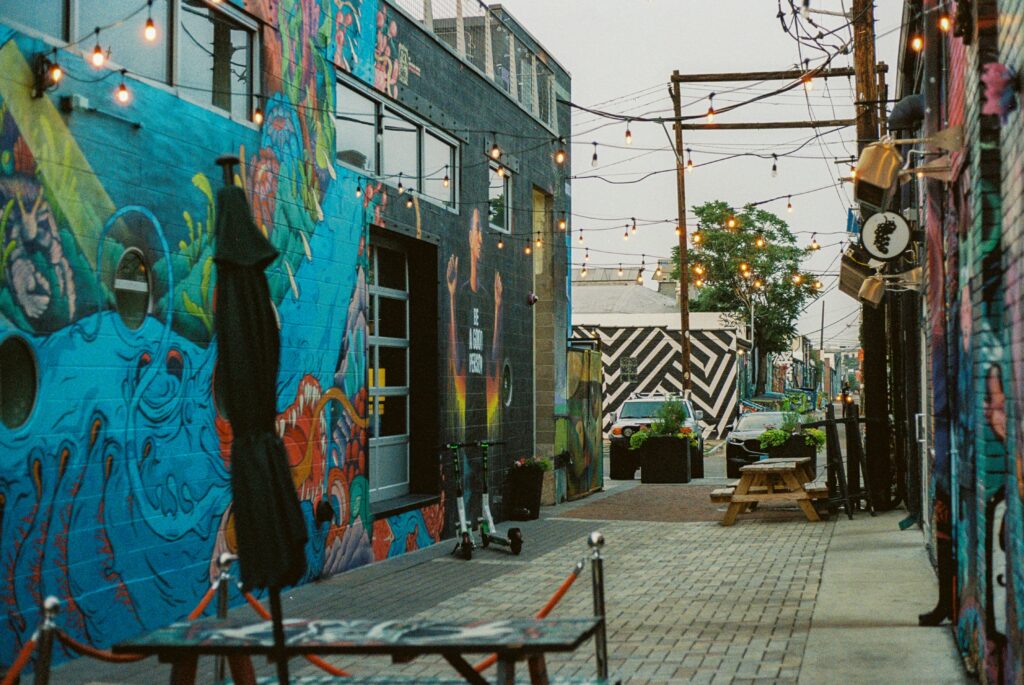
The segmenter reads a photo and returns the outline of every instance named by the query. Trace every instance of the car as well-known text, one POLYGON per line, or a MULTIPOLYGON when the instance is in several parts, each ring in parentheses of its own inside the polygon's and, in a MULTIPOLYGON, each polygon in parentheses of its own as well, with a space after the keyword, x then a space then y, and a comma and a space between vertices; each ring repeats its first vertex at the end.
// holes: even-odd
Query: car
POLYGON ((739 478, 741 467, 760 460, 767 457, 767 450, 763 450, 760 446, 759 436, 766 430, 774 428, 783 428, 787 415, 783 412, 749 412, 740 415, 733 424, 729 426, 726 438, 726 473, 728 478, 739 478))
POLYGON ((632 395, 620 405, 610 431, 610 471, 609 476, 613 479, 633 479, 639 464, 637 456, 629 450, 629 438, 641 428, 652 424, 657 418, 658 411, 665 402, 676 401, 683 405, 685 416, 683 427, 689 427, 698 437, 698 444, 692 477, 703 477, 704 440, 699 422, 703 420, 703 411, 694 409, 692 402, 679 396, 664 394, 632 395))

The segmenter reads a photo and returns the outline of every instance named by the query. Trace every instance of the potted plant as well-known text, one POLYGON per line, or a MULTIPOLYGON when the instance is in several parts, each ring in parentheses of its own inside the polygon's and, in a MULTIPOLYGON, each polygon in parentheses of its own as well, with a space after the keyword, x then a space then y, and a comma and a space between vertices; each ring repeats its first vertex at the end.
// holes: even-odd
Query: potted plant
POLYGON ((816 457, 818 449, 825 443, 825 434, 823 430, 812 428, 804 428, 797 414, 789 413, 786 418, 781 428, 770 428, 761 433, 759 437, 760 447, 772 458, 794 458, 807 457, 811 459, 811 469, 816 470, 816 457))
POLYGON ((688 427, 682 425, 686 417, 684 406, 679 402, 671 401, 664 403, 658 411, 656 420, 649 426, 643 427, 630 437, 630 449, 638 451, 641 471, 641 481, 647 483, 682 483, 689 482, 691 476, 690 461, 691 450, 698 445, 699 437, 688 427))
POLYGON ((545 472, 553 470, 553 464, 551 459, 542 457, 531 456, 516 459, 508 473, 509 483, 509 504, 510 518, 517 520, 529 520, 538 519, 545 472))

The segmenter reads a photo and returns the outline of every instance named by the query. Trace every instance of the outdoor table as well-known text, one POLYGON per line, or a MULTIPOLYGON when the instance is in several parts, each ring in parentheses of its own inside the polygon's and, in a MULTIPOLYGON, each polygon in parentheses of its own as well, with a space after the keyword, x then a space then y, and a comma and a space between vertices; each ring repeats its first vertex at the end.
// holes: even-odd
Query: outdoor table
POLYGON ((800 458, 785 458, 767 459, 744 466, 740 470, 741 476, 729 499, 729 505, 722 522, 723 526, 732 526, 738 514, 743 512, 756 503, 774 501, 793 501, 800 507, 809 521, 821 521, 812 503, 812 499, 820 496, 819 489, 810 486, 813 476, 810 457, 800 458))
MULTIPOLYGON (((311 654, 322 655, 360 654, 367 655, 390 655, 394 663, 404 663, 424 654, 440 654, 469 683, 488 683, 462 656, 468 653, 496 653, 498 657, 497 683, 514 683, 516 661, 530 660, 531 683, 548 683, 543 654, 550 652, 570 652, 595 634, 603 620, 598 617, 584 618, 507 620, 486 622, 333 620, 284 620, 285 651, 289 657, 311 654)), ((198 656, 221 655, 226 656, 236 685, 254 685, 256 680, 250 659, 252 655, 271 655, 275 650, 271 623, 229 618, 175 623, 142 636, 114 645, 113 652, 153 655, 172 663, 171 685, 192 685, 195 681, 198 656)))

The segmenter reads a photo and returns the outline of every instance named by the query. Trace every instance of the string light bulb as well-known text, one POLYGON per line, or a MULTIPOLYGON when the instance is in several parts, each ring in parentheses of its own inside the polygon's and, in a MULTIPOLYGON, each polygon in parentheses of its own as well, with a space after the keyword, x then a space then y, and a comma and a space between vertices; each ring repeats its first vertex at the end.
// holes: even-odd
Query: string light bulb
POLYGON ((728 218, 726 223, 727 227, 731 229, 736 227, 737 223, 737 221, 735 217, 731 215, 728 218))
POLYGON ((791 196, 787 196, 787 211, 790 213, 794 212, 793 211, 793 206, 791 200, 791 196))
POLYGON ((748 272, 750 267, 749 268, 749 264, 745 262, 742 262, 739 264, 739 268, 741 272, 748 272))
POLYGON ((450 166, 445 165, 445 174, 443 178, 442 183, 444 188, 448 188, 450 185, 450 180, 448 171, 450 166))
POLYGON ((703 234, 699 231, 695 231, 692 235, 692 240, 695 246, 701 244, 703 240, 703 234))
POLYGON ((581 244, 584 240, 583 231, 582 227, 579 231, 579 241, 581 244))
POLYGON ((705 285, 705 281, 703 279, 699 278, 694 281, 695 288, 696 287, 700 288, 705 285))
POLYGON ((771 169, 771 177, 778 177, 777 156, 774 152, 772 156, 773 161, 771 169))
POLYGON ((96 43, 91 57, 91 61, 94 67, 98 68, 102 67, 106 60, 106 56, 100 44, 100 27, 95 27, 96 43))
POLYGON ((397 191, 399 195, 403 194, 405 192, 405 188, 402 179, 403 173, 399 171, 398 178, 397 191))
POLYGON ((756 289, 761 289, 763 286, 763 282, 759 279, 755 279, 753 283, 753 287, 756 289))
POLYGON ((532 254, 532 250, 531 246, 528 242, 524 248, 524 252, 527 256, 528 255, 532 254))
POLYGON ((264 115, 261 107, 258 106, 254 109, 252 117, 253 121, 256 125, 261 125, 264 121, 264 115))
POLYGON ((586 248, 585 251, 584 262, 589 262, 589 248, 586 248))
POLYGON ((542 239, 540 233, 538 233, 535 240, 535 244, 538 248, 542 246, 542 239))
POLYGON ((357 184, 356 188, 355 189, 355 196, 357 199, 362 197, 363 193, 362 187, 361 184, 357 184))
POLYGON ((595 140, 593 143, 594 151, 592 157, 591 167, 598 167, 598 154, 597 150, 598 148, 598 144, 595 140))
POLYGON ((503 249, 505 245, 502 237, 499 236, 497 243, 497 249, 503 249))
POLYGON ((636 219, 635 217, 631 217, 632 224, 631 229, 631 233, 635 235, 637 231, 637 226, 636 219))
POLYGON ((148 13, 143 32, 145 39, 150 42, 156 41, 157 33, 156 28, 152 16, 152 10, 153 0, 148 0, 148 5, 147 9, 148 13))
POLYGON ((619 263, 618 268, 618 276, 623 276, 623 269, 621 263, 619 263))
POLYGON ((644 281, 643 274, 643 267, 641 267, 638 271, 638 273, 636 279, 636 283, 639 285, 643 285, 644 281))
POLYGON ((627 125, 625 135, 625 145, 632 145, 632 135, 629 122, 627 120, 627 125))
POLYGON ((820 250, 821 246, 816 239, 816 233, 812 233, 811 241, 809 247, 810 250, 815 251, 820 250))
POLYGON ((799 285, 803 282, 803 277, 798 273, 792 275, 791 281, 792 280, 793 285, 799 285))
POLYGON ((855 166, 851 165, 850 168, 850 178, 855 180, 857 176, 857 171, 855 166))
POLYGON ((675 229, 675 233, 678 238, 682 235, 682 230, 680 226, 676 225, 675 229))
POLYGON ((822 282, 819 280, 815 280, 813 284, 813 288, 816 290, 821 290, 823 286, 822 282))
POLYGON ((131 96, 124 80, 124 78, 126 71, 122 69, 121 72, 121 80, 116 92, 116 98, 120 104, 127 104, 130 100, 131 96))
POLYGON ((655 271, 655 278, 660 278, 662 275, 662 268, 660 264, 661 263, 659 263, 655 271))
POLYGON ((765 238, 759 234, 755 240, 755 246, 758 248, 763 248, 767 245, 765 238))
POLYGON ((414 188, 410 188, 410 194, 406 197, 405 204, 406 208, 412 208, 414 204, 412 194, 415 190, 414 188))
POLYGON ((496 169, 496 172, 499 177, 503 178, 505 174, 505 170, 503 166, 502 165, 498 165, 496 169))
POLYGON ((562 210, 562 213, 558 223, 559 230, 565 231, 567 227, 567 221, 566 212, 562 210))
POLYGON ((588 272, 587 270, 587 266, 584 264, 581 269, 580 274, 581 277, 584 278, 586 277, 588 272))
POLYGON ((490 157, 494 160, 498 160, 502 155, 502 150, 498 145, 496 141, 496 133, 492 132, 492 139, 493 143, 490 152, 490 157))
POLYGON ((950 29, 952 24, 949 15, 945 13, 942 13, 939 18, 938 23, 939 29, 943 32, 948 32, 950 29))
POLYGON ((693 270, 695 274, 699 276, 703 275, 705 271, 702 265, 698 263, 694 265, 693 270))
POLYGON ((923 48, 924 44, 923 38, 919 35, 915 35, 911 38, 910 45, 911 49, 915 52, 921 52, 923 48))
POLYGON ((694 169, 694 165, 692 159, 692 152, 691 148, 687 147, 686 149, 687 157, 687 161, 686 168, 687 172, 691 173, 694 169))
POLYGON ((49 78, 52 84, 56 84, 60 82, 63 77, 63 71, 60 65, 55 61, 50 64, 49 73, 49 78))
POLYGON ((556 164, 560 165, 564 164, 567 158, 567 153, 565 147, 565 138, 558 138, 559 146, 556 150, 553 157, 556 164))
POLYGON ((623 236, 624 241, 628 241, 629 237, 629 235, 628 224, 624 227, 624 231, 623 236))
POLYGON ((806 92, 810 92, 813 88, 813 78, 809 75, 804 75, 802 78, 803 86, 806 92))
POLYGON ((713 104, 713 98, 716 93, 713 92, 708 95, 709 105, 706 116, 708 124, 713 123, 714 119, 716 113, 713 104))

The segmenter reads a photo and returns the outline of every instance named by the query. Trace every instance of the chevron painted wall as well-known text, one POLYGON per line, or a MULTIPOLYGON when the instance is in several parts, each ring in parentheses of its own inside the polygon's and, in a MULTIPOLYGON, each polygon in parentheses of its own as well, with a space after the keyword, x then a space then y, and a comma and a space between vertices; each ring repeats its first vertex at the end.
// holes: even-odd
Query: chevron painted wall
MULTIPOLYGON (((604 408, 603 428, 606 437, 620 404, 634 393, 681 393, 681 376, 679 330, 672 331, 662 326, 630 327, 574 326, 574 337, 600 339, 602 353, 604 408)), ((691 330, 692 399, 696 408, 704 411, 705 437, 721 435, 736 413, 738 401, 737 387, 736 332, 728 329, 691 330)))

